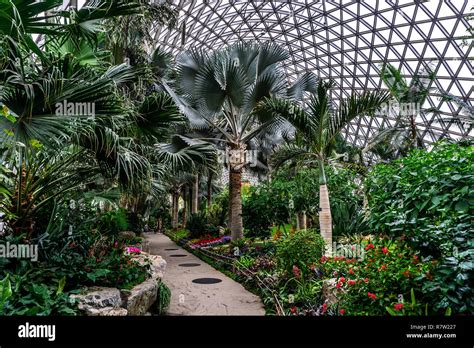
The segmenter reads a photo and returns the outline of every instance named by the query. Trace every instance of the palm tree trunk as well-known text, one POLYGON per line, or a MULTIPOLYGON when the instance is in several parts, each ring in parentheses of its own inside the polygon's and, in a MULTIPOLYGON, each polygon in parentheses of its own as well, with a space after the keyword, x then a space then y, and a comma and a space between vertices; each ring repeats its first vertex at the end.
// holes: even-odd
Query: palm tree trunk
POLYGON ((212 185, 213 175, 211 172, 208 177, 207 188, 207 206, 210 207, 211 207, 212 203, 212 185))
POLYGON ((172 227, 175 231, 178 227, 178 198, 179 196, 175 193, 173 193, 172 196, 172 227))
POLYGON ((182 222, 183 229, 184 228, 186 228, 187 216, 187 203, 186 205, 188 193, 188 189, 185 185, 182 196, 184 204, 183 205, 182 222))
POLYGON ((242 174, 241 169, 236 170, 230 169, 229 191, 230 195, 229 199, 230 201, 230 215, 231 219, 230 223, 231 233, 231 240, 237 240, 243 238, 242 206, 241 189, 241 180, 242 174))
POLYGON ((229 167, 229 176, 228 183, 229 193, 228 212, 228 223, 227 227, 230 228, 231 228, 232 224, 232 201, 230 197, 231 197, 232 187, 231 172, 230 165, 229 167))
POLYGON ((332 253, 332 219, 330 206, 329 195, 326 180, 326 178, 323 161, 320 161, 320 198, 319 222, 320 224, 320 232, 326 243, 327 252, 330 256, 332 253))
POLYGON ((297 230, 306 230, 307 226, 307 223, 306 212, 302 211, 304 212, 298 212, 297 215, 297 230))
POLYGON ((192 200, 191 213, 194 214, 198 212, 198 208, 199 188, 199 175, 196 175, 193 183, 192 190, 192 200))

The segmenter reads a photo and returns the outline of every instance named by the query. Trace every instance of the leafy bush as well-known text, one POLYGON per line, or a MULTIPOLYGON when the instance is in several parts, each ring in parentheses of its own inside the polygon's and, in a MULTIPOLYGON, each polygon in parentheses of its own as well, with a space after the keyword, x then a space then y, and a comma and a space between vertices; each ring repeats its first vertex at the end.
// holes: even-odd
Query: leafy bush
POLYGON ((474 266, 472 261, 474 233, 472 226, 474 174, 473 175, 474 150, 471 143, 465 144, 439 144, 432 151, 416 150, 407 157, 396 161, 388 165, 377 165, 367 179, 367 189, 370 207, 370 223, 373 228, 394 235, 407 235, 411 243, 425 255, 439 259, 439 266, 434 272, 434 277, 423 285, 425 290, 441 294, 435 308, 442 309, 452 308, 453 312, 474 312, 474 304, 472 290, 466 284, 472 276, 474 266))
POLYGON ((276 254, 278 265, 281 269, 288 273, 292 272, 294 265, 304 272, 305 272, 320 259, 323 254, 325 245, 324 240, 320 234, 315 230, 310 229, 306 230, 302 230, 287 234, 283 236, 277 241, 276 254))
POLYGON ((169 307, 171 298, 171 292, 169 288, 164 283, 160 281, 158 289, 158 292, 157 299, 153 306, 153 310, 155 314, 161 315, 165 314, 169 307))
POLYGON ((474 160, 474 151, 473 147, 457 144, 440 144, 431 151, 419 150, 413 151, 409 156, 386 165, 377 165, 371 172, 367 180, 367 192, 370 209, 370 225, 375 230, 394 235, 407 234, 425 255, 439 256, 445 253, 452 253, 453 247, 461 245, 466 246, 468 239, 473 237, 472 230, 470 226, 472 211, 474 204, 474 195, 472 191, 474 184, 473 164, 474 160))
MULTIPOLYGON (((251 187, 247 197, 244 197, 242 214, 247 237, 255 236, 268 237, 271 225, 283 226, 294 217, 296 212, 306 211, 310 222, 317 222, 319 213, 319 169, 301 169, 296 173, 289 169, 279 171, 272 181, 267 182, 257 187, 251 187)), ((362 213, 362 195, 357 193, 358 186, 356 182, 358 178, 355 172, 347 168, 334 168, 328 165, 325 170, 328 177, 328 186, 330 194, 330 201, 333 218, 333 236, 353 234, 365 228, 362 213)))
POLYGON ((430 262, 422 262, 419 255, 403 241, 394 241, 382 239, 377 239, 366 244, 364 249, 365 253, 362 259, 348 259, 343 256, 330 258, 322 257, 321 266, 325 277, 336 278, 335 287, 339 289, 338 296, 340 301, 338 306, 349 315, 388 315, 387 307, 397 311, 404 308, 406 314, 424 314, 426 308, 432 312, 436 300, 433 294, 420 292, 422 285, 427 278, 431 277, 433 266, 430 262), (411 289, 416 289, 418 296, 421 301, 412 306, 411 299, 411 289))
POLYGON ((198 238, 207 235, 215 235, 218 231, 217 227, 213 226, 209 222, 205 211, 201 211, 195 214, 191 214, 187 221, 186 227, 190 232, 190 236, 193 238, 198 238))
POLYGON ((128 230, 129 225, 126 212, 122 209, 118 209, 120 210, 115 210, 109 211, 105 213, 100 216, 99 225, 99 230, 103 233, 114 235, 118 234, 118 232, 128 230))
POLYGON ((214 200, 210 207, 207 208, 207 213, 208 221, 211 225, 216 226, 225 226, 225 223, 228 216, 229 202, 229 193, 227 188, 218 195, 214 197, 214 200))
POLYGON ((27 273, 21 276, 13 275, 13 285, 10 281, 10 275, 7 275, 0 283, 0 315, 36 315, 40 316, 55 315, 77 315, 77 310, 75 301, 69 297, 69 294, 63 291, 66 283, 65 277, 61 278, 56 286, 48 284, 32 282, 27 273))

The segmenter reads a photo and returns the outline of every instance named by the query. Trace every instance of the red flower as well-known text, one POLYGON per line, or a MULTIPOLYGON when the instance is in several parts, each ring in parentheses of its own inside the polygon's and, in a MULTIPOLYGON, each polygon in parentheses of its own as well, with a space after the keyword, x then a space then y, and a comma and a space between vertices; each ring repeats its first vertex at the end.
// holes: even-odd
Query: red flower
POLYGON ((297 277, 299 278, 301 275, 300 269, 295 265, 294 264, 292 271, 296 278, 297 277))
POLYGON ((383 247, 382 250, 383 253, 386 254, 390 251, 385 247, 383 247))
POLYGON ((402 303, 398 303, 394 305, 394 309, 398 311, 400 311, 402 308, 403 310, 404 304, 402 303))
POLYGON ((337 290, 338 289, 341 287, 341 283, 337 283, 336 286, 337 290))
POLYGON ((377 297, 375 294, 368 292, 368 297, 374 300, 378 298, 377 297))
POLYGON ((384 264, 383 264, 380 269, 383 270, 387 269, 387 266, 384 264))
POLYGON ((327 305, 325 302, 322 306, 322 310, 321 313, 324 314, 327 310, 327 305))
POLYGON ((410 276, 410 272, 408 269, 402 273, 405 277, 409 277, 410 276))
POLYGON ((355 285, 356 283, 356 281, 354 280, 349 280, 348 283, 348 285, 355 285))
POLYGON ((353 275, 354 273, 352 266, 350 269, 349 267, 349 273, 353 275))
POLYGON ((374 247, 375 249, 374 244, 370 243, 371 244, 368 244, 365 248, 366 251, 370 249, 374 249, 374 247))
POLYGON ((321 258, 321 262, 323 262, 323 263, 327 261, 327 257, 326 256, 322 256, 321 258))
POLYGON ((339 310, 339 314, 342 315, 346 314, 345 313, 345 311, 346 310, 343 309, 339 310))
POLYGON ((368 283, 369 279, 367 277, 366 279, 365 277, 364 282, 368 283))
POLYGON ((339 282, 344 283, 345 282, 345 278, 344 277, 340 277, 339 282))
POLYGON ((290 312, 293 314, 295 314, 297 312, 297 308, 298 307, 294 306, 290 308, 290 312))

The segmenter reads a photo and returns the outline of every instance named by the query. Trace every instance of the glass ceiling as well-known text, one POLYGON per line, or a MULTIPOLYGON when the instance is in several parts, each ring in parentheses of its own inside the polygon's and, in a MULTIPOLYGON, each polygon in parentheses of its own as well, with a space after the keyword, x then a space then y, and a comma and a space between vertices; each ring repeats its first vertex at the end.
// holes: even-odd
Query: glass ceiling
MULTIPOLYGON (((305 71, 312 71, 322 79, 334 78, 338 85, 333 92, 333 97, 346 96, 352 90, 367 90, 384 88, 379 76, 382 62, 388 62, 402 70, 403 75, 408 79, 422 69, 431 68, 436 75, 432 91, 423 109, 436 108, 440 113, 424 112, 416 119, 424 140, 428 144, 448 135, 454 138, 472 135, 472 127, 452 121, 452 116, 460 115, 461 109, 456 103, 441 100, 438 95, 441 90, 462 98, 471 107, 474 101, 473 88, 473 67, 472 40, 463 40, 468 33, 468 20, 474 4, 474 0, 416 0, 347 0, 223 1, 174 0, 180 12, 179 29, 164 28, 154 34, 158 45, 175 54, 190 47, 200 47, 215 49, 239 41, 273 41, 287 48, 291 55, 285 67, 289 81, 294 80, 305 71)), ((344 133, 348 141, 364 146, 377 130, 394 124, 394 118, 389 116, 372 118, 362 118, 348 127, 344 133)))

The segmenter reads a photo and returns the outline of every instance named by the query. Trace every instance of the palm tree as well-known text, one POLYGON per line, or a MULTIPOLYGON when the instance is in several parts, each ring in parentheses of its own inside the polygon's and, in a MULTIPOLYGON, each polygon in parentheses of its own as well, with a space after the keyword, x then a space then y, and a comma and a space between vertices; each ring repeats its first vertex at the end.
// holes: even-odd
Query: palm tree
POLYGON ((420 113, 433 111, 431 110, 423 110, 422 108, 430 92, 430 85, 435 77, 429 67, 422 70, 408 83, 402 75, 400 70, 389 64, 385 64, 382 68, 380 76, 383 81, 398 104, 387 108, 388 115, 395 117, 395 124, 391 127, 379 131, 366 147, 363 152, 371 151, 373 148, 375 154, 384 154, 388 151, 389 157, 397 157, 405 154, 414 147, 423 148, 423 140, 417 128, 416 119, 420 113))
POLYGON ((166 81, 162 80, 163 85, 173 98, 182 111, 189 119, 192 126, 196 128, 211 128, 221 135, 221 140, 231 155, 228 161, 229 172, 230 214, 231 238, 235 240, 243 237, 241 186, 242 171, 246 164, 245 156, 248 142, 269 131, 276 132, 288 126, 287 121, 270 113, 265 113, 256 106, 266 98, 272 96, 294 99, 300 99, 305 91, 314 86, 315 76, 311 74, 305 74, 289 89, 281 63, 289 58, 289 54, 281 47, 271 43, 258 44, 248 43, 238 43, 219 51, 209 52, 194 49, 184 53, 177 59, 176 78, 170 82, 171 88, 166 81))
MULTIPOLYGON (((101 67, 96 62, 102 55, 97 43, 97 20, 135 13, 136 4, 119 1, 96 1, 78 10, 52 12, 58 4, 58 0, 48 0, 40 3, 28 0, 14 0, 5 9, 0 3, 0 33, 5 34, 0 37, 0 109, 3 115, 0 119, 0 138, 1 142, 0 165, 5 165, 16 176, 10 181, 8 197, 3 186, 1 195, 9 198, 8 206, 21 229, 30 229, 32 220, 37 211, 66 190, 72 190, 96 180, 98 176, 105 177, 112 187, 119 186, 127 204, 137 205, 166 190, 164 179, 175 162, 191 165, 196 161, 201 161, 203 147, 174 141, 172 133, 176 126, 185 122, 170 97, 163 92, 153 93, 137 101, 130 99, 126 88, 137 79, 136 70, 125 64, 101 67), (94 115, 56 114, 57 104, 62 102, 94 104, 94 115), (32 33, 43 34, 44 44, 38 45, 31 38, 32 33), (37 17, 44 11, 49 11, 48 21, 37 23, 37 17), (161 144, 171 141, 167 148, 161 144), (117 7, 107 8, 115 3, 117 7)), ((2 211, 7 204, 2 204, 2 211)))
POLYGON ((320 190, 319 194, 320 204, 320 211, 319 215, 320 231, 330 250, 332 245, 332 221, 327 183, 324 166, 336 139, 343 128, 356 118, 363 115, 373 115, 378 108, 389 100, 390 96, 386 91, 366 92, 360 94, 354 93, 347 99, 341 100, 337 106, 330 100, 330 91, 335 82, 319 80, 317 84, 316 93, 312 94, 306 106, 303 108, 288 100, 270 98, 264 101, 260 107, 267 113, 271 113, 278 116, 287 118, 297 130, 294 143, 282 146, 275 155, 273 162, 276 168, 289 159, 315 159, 319 167, 320 178, 319 176, 320 190))

